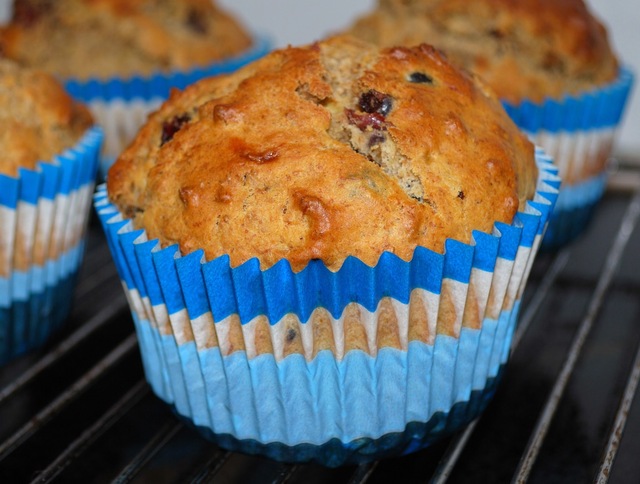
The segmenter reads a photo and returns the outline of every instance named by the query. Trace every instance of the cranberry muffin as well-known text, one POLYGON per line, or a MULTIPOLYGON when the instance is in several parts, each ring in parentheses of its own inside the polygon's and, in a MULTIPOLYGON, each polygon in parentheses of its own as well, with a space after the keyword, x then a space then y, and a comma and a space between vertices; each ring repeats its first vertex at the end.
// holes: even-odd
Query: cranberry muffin
POLYGON ((44 72, 25 69, 13 62, 5 59, 0 59, 0 145, 4 154, 0 162, 0 173, 11 176, 17 176, 20 167, 33 170, 39 161, 49 160, 75 144, 93 124, 92 117, 86 107, 72 100, 60 84, 50 75, 44 72))
POLYGON ((94 200, 129 299, 148 381, 156 394, 173 407, 177 414, 224 447, 288 461, 314 460, 332 467, 417 450, 475 418, 493 392, 506 359, 525 281, 556 195, 557 180, 550 165, 516 129, 492 92, 471 75, 458 70, 430 45, 382 49, 355 39, 335 38, 324 42, 276 51, 230 75, 203 80, 172 96, 149 120, 109 172, 107 185, 99 189, 94 200))
POLYGON ((15 0, 12 19, 0 32, 0 43, 3 54, 25 65, 49 71, 60 77, 77 79, 123 77, 152 74, 157 71, 184 70, 236 55, 248 49, 252 42, 251 37, 237 21, 209 0, 55 0, 15 0))
POLYGON ((92 127, 93 121, 87 109, 71 99, 58 82, 48 74, 23 68, 7 60, 0 60, 0 146, 3 156, 0 160, 0 362, 4 362, 43 343, 49 335, 63 323, 69 310, 74 277, 81 260, 84 229, 89 210, 101 139, 100 131, 92 127))

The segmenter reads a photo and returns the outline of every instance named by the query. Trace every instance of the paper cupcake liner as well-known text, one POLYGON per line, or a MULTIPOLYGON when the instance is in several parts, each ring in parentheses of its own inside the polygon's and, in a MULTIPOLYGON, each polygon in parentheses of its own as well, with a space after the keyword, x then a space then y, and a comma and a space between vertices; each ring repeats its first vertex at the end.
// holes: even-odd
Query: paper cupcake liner
POLYGON ((555 209, 551 215, 548 228, 543 241, 543 248, 547 250, 558 249, 570 242, 583 233, 593 217, 593 213, 605 190, 607 181, 607 172, 603 172, 577 184, 562 187, 555 209))
POLYGON ((156 110, 168 96, 172 88, 182 89, 200 79, 219 74, 231 72, 265 55, 270 49, 270 43, 265 37, 257 37, 250 49, 236 56, 215 62, 207 66, 199 67, 189 71, 178 71, 167 73, 159 72, 149 76, 134 76, 129 78, 91 79, 82 81, 71 79, 65 80, 65 88, 75 98, 88 106, 97 122, 105 131, 105 138, 100 170, 103 178, 115 159, 126 147, 147 119, 148 114, 156 110))
POLYGON ((417 449, 466 422, 482 410, 508 354, 522 291, 556 197, 559 180, 549 160, 538 152, 539 177, 536 195, 510 224, 496 224, 492 234, 474 231, 472 245, 448 239, 444 255, 418 246, 409 263, 385 252, 373 268, 350 256, 339 270, 332 273, 317 259, 295 274, 285 259, 262 272, 256 258, 231 269, 227 255, 206 263, 202 250, 181 257, 176 245, 163 249, 125 219, 108 200, 105 186, 99 187, 94 201, 132 310, 146 376, 154 392, 173 407, 177 413, 224 446, 289 461, 315 460, 325 465, 339 465, 417 449))
POLYGON ((63 322, 68 312, 75 275, 81 262, 84 244, 83 239, 90 208, 102 137, 101 128, 91 128, 74 147, 55 157, 51 163, 40 162, 34 170, 20 169, 17 177, 0 175, 0 362, 4 362, 43 343, 49 334, 63 322))
POLYGON ((603 87, 575 96, 567 96, 560 100, 548 99, 538 104, 526 101, 517 106, 504 102, 504 107, 516 124, 554 160, 562 180, 562 188, 554 213, 549 222, 549 228, 543 240, 543 248, 555 248, 564 245, 579 235, 585 228, 593 210, 603 193, 606 180, 608 162, 612 152, 616 131, 621 122, 623 114, 633 83, 633 73, 627 68, 623 67, 615 81, 603 87))
POLYGON ((484 410, 495 393, 503 370, 501 366, 497 377, 489 377, 483 390, 472 390, 468 401, 455 403, 449 412, 437 412, 426 423, 416 422, 409 423, 403 432, 389 433, 378 439, 361 438, 346 445, 336 438, 320 445, 304 443, 290 446, 277 442, 266 444, 253 440, 240 440, 229 434, 214 434, 210 427, 195 426, 192 421, 180 415, 174 407, 174 412, 186 425, 194 428, 208 439, 227 449, 252 454, 259 454, 277 460, 287 462, 303 462, 314 460, 330 467, 337 467, 341 465, 363 463, 371 460, 411 453, 421 449, 449 435, 468 423, 484 410))

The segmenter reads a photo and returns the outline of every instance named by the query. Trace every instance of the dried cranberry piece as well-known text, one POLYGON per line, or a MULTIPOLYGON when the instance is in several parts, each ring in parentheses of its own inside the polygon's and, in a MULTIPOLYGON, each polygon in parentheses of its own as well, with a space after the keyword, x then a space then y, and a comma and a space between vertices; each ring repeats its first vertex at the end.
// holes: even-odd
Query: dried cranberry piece
POLYGON ((433 84, 433 78, 424 73, 420 72, 413 72, 408 76, 408 80, 413 83, 433 84))
POLYGON ((386 117, 392 108, 392 101, 391 97, 372 89, 361 95, 358 104, 361 110, 371 114, 376 113, 386 117))
POLYGON ((189 114, 185 114, 181 115, 178 115, 164 122, 162 126, 161 141, 160 147, 171 140, 174 136, 190 119, 189 114))
POLYGON ((372 113, 360 114, 351 109, 345 109, 345 113, 350 124, 353 124, 363 131, 370 127, 375 130, 386 130, 386 124, 383 116, 378 113, 372 113))
POLYGON ((375 131, 369 138, 368 143, 368 145, 370 148, 376 145, 378 145, 386 141, 386 137, 383 133, 379 131, 375 131))
POLYGON ((186 21, 186 25, 193 31, 199 34, 206 34, 208 28, 206 18, 196 10, 193 9, 189 11, 186 21))
POLYGON ((30 1, 16 2, 14 7, 13 20, 18 24, 27 27, 31 26, 37 22, 40 18, 50 10, 52 6, 50 0, 43 0, 41 1, 30 1))
POLYGON ((287 331, 286 336, 286 341, 289 343, 293 342, 295 339, 297 335, 297 333, 293 328, 289 328, 287 331))

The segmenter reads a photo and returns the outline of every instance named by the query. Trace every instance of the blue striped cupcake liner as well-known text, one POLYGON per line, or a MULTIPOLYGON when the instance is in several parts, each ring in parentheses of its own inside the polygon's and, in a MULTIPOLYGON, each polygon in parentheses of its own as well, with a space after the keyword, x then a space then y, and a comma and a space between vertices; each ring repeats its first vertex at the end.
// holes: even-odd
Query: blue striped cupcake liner
POLYGON ((474 232, 471 245, 448 239, 444 255, 418 246, 409 262, 385 251, 373 268, 350 256, 335 273, 315 259, 299 272, 293 272, 285 259, 262 271, 256 258, 232 268, 227 255, 206 262, 202 249, 182 257, 177 246, 161 248, 157 240, 148 240, 145 230, 136 230, 109 201, 105 185, 98 188, 94 201, 131 307, 146 376, 154 392, 201 432, 227 448, 288 461, 314 461, 333 466, 415 451, 474 418, 485 407, 506 361, 525 283, 558 193, 559 179, 550 159, 537 152, 539 175, 536 193, 510 225, 496 222, 493 233, 474 232), (385 334, 395 334, 395 344, 385 344, 385 334), (359 346, 353 344, 353 330, 360 331, 359 346))
POLYGON ((559 248, 579 236, 585 228, 606 187, 608 161, 611 156, 616 132, 621 122, 626 104, 635 78, 629 68, 622 67, 617 79, 608 85, 574 96, 567 96, 559 100, 548 99, 541 103, 526 101, 517 106, 504 102, 504 107, 513 120, 530 138, 537 145, 541 147, 552 157, 562 179, 562 189, 542 245, 544 249, 559 248))
POLYGON ((21 168, 15 177, 0 175, 0 362, 5 362, 44 343, 49 335, 63 323, 69 311, 75 276, 82 261, 84 233, 89 213, 103 135, 100 128, 95 127, 90 129, 74 147, 57 156, 50 162, 40 162, 34 170, 21 168))
POLYGON ((146 120, 149 113, 155 111, 168 96, 173 88, 183 89, 189 85, 203 78, 232 72, 268 53, 271 47, 268 39, 264 36, 255 38, 252 46, 246 51, 238 55, 187 71, 161 72, 146 76, 133 76, 128 78, 94 79, 82 80, 68 79, 64 81, 65 88, 74 98, 86 104, 105 133, 104 154, 101 161, 100 171, 104 178, 112 163, 126 147, 146 120))

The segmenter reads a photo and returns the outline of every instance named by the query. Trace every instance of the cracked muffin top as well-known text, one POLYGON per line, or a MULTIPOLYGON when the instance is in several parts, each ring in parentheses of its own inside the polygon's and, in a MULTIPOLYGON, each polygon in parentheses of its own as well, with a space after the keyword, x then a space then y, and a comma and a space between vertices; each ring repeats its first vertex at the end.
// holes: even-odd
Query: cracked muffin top
POLYGON ((0 47, 4 55, 28 66, 43 69, 66 78, 86 79, 93 77, 104 78, 116 76, 147 75, 158 71, 185 70, 237 54, 248 48, 251 43, 250 37, 235 19, 208 0, 15 0, 12 21, 0 31, 0 47))
POLYGON ((445 51, 451 60, 479 74, 496 92, 498 96, 516 104, 527 98, 539 103, 547 97, 559 99, 566 94, 574 94, 595 88, 613 80, 617 76, 618 64, 609 42, 605 28, 591 13, 582 0, 379 0, 374 10, 357 21, 347 32, 380 46, 409 45, 427 42, 445 51))
POLYGON ((234 267, 256 256, 264 269, 285 258, 295 271, 301 269, 312 259, 320 259, 331 269, 336 271, 350 254, 373 266, 384 250, 410 261, 416 245, 442 252, 447 237, 469 242, 473 230, 491 231, 495 221, 510 223, 519 206, 534 193, 537 172, 533 147, 510 120, 493 93, 472 76, 453 67, 439 52, 427 45, 381 49, 353 38, 339 37, 308 46, 280 49, 232 74, 203 80, 180 92, 174 91, 167 102, 155 112, 107 174, 108 195, 124 214, 163 246, 178 243, 183 254, 202 248, 208 260, 227 253, 234 267))
POLYGON ((33 169, 38 161, 51 161, 54 156, 75 145, 92 124, 92 117, 84 106, 72 100, 59 83, 49 74, 20 67, 14 62, 0 58, 0 151, 3 155, 0 159, 0 173, 10 176, 16 176, 20 167, 33 169))

